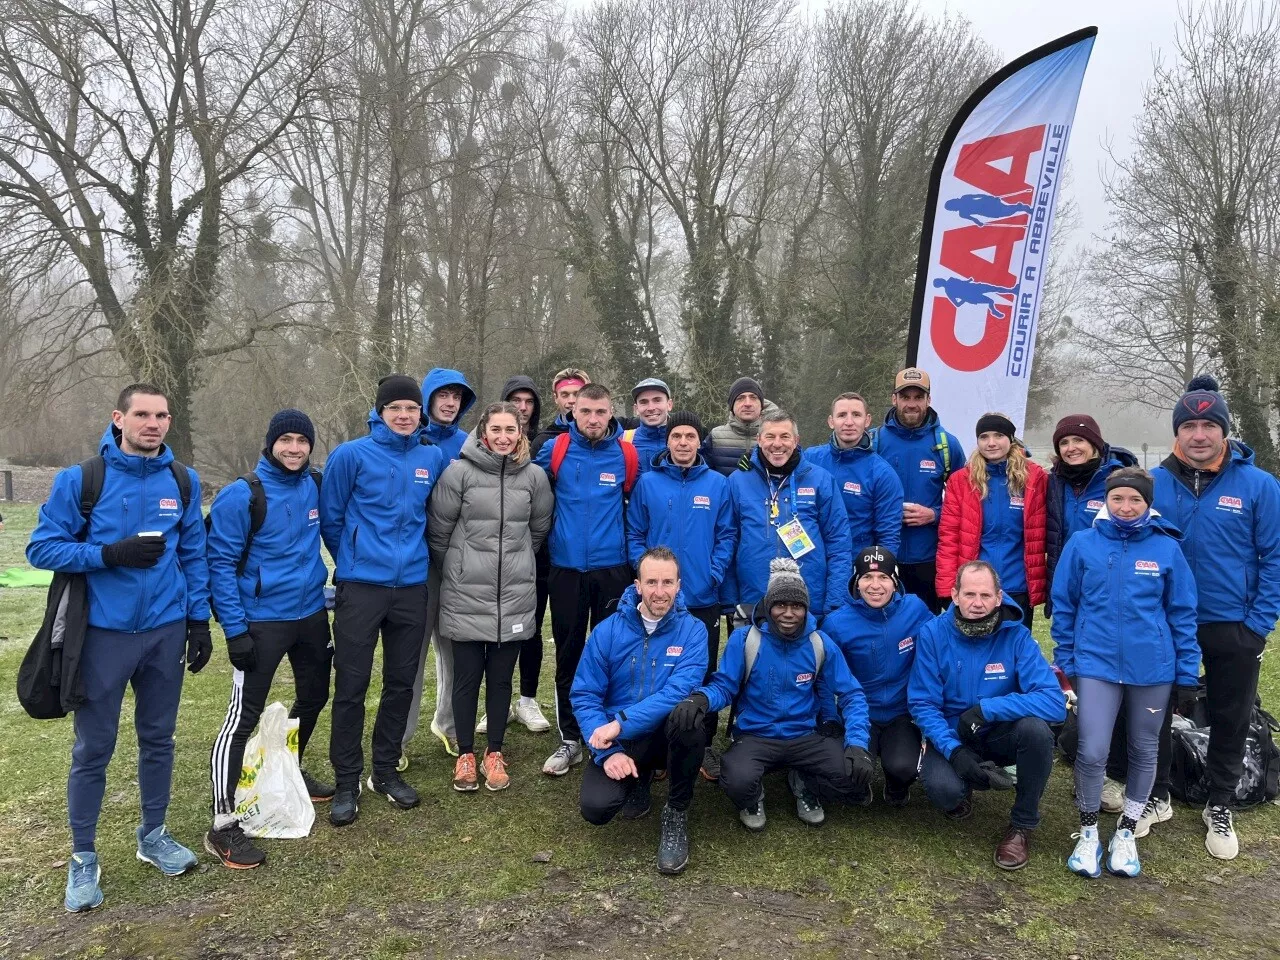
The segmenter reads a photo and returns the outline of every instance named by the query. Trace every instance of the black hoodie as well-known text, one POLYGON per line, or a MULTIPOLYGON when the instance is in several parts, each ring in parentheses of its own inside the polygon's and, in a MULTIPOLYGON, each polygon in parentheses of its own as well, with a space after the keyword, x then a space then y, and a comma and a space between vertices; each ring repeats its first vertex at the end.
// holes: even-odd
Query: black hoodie
POLYGON ((501 394, 501 400, 508 401, 513 393, 520 390, 526 390, 532 393, 534 397, 534 408, 533 413, 525 429, 526 435, 531 442, 538 435, 541 409, 541 396, 532 378, 522 374, 517 374, 509 378, 504 385, 501 394))

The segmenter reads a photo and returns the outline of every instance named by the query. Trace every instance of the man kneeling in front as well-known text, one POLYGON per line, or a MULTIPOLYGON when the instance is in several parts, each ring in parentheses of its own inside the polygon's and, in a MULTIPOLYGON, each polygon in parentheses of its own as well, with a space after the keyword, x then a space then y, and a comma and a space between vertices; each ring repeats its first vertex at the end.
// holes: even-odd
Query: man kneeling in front
POLYGON ((1023 625, 1021 608, 1005 603, 996 571, 985 561, 974 561, 959 567, 949 609, 920 628, 908 691, 910 713, 925 738, 919 775, 929 800, 954 821, 970 817, 972 789, 990 789, 1002 772, 996 767, 1017 764, 1016 793, 1009 824, 995 851, 995 864, 1004 870, 1018 870, 1028 863, 1030 836, 1040 821, 1039 804, 1053 764, 1054 738, 1048 724, 1065 721, 1065 700, 1060 687, 1030 631, 1023 625))
POLYGON ((672 550, 661 546, 649 549, 639 559, 636 582, 621 595, 616 612, 598 625, 588 638, 573 681, 570 698, 581 729, 593 731, 587 741, 594 761, 587 765, 582 782, 580 808, 585 820, 603 826, 620 812, 624 819, 639 819, 651 810, 650 789, 655 769, 670 772, 670 792, 662 814, 658 867, 665 875, 682 873, 688 861, 687 813, 708 737, 702 725, 678 730, 669 720, 670 711, 701 683, 707 668, 708 644, 705 625, 689 613, 680 597, 679 563, 672 550))

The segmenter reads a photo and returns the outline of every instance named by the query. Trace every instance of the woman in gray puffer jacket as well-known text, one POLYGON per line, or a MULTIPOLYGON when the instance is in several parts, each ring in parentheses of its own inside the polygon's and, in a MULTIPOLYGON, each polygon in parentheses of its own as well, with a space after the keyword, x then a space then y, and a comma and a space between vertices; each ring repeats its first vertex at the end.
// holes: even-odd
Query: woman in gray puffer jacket
POLYGON ((479 690, 482 679, 486 682, 487 732, 488 747, 481 769, 489 790, 500 790, 510 785, 502 750, 512 690, 512 678, 523 640, 536 632, 535 554, 550 529, 555 501, 545 472, 530 461, 529 442, 519 425, 518 412, 512 403, 502 402, 487 406, 473 435, 464 442, 459 459, 446 468, 429 500, 428 540, 432 557, 442 571, 438 635, 452 643, 454 653, 453 704, 459 748, 452 785, 460 792, 478 789, 474 744, 479 690))

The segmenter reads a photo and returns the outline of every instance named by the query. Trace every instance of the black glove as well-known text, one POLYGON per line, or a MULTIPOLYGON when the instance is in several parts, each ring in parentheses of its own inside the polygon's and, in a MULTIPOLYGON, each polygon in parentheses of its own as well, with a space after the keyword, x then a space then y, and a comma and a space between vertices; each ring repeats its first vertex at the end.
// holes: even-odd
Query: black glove
POLYGON ((981 766, 981 759, 978 754, 969 747, 962 746, 953 752, 950 759, 950 763, 959 777, 972 786, 982 789, 987 789, 990 785, 990 780, 988 774, 981 766))
POLYGON ((246 672, 253 671, 256 667, 256 647, 255 642, 250 633, 246 632, 239 635, 227 638, 227 645, 230 662, 236 669, 246 672))
POLYGON ((102 548, 102 560, 109 567, 150 568, 156 565, 165 552, 166 542, 163 536, 147 536, 135 535, 107 545, 102 548))
POLYGON ((843 726, 837 721, 833 720, 827 720, 819 725, 818 732, 822 737, 838 739, 843 743, 844 730, 843 726))
POLYGON ((1195 686, 1188 686, 1178 685, 1174 689, 1175 712, 1185 716, 1191 712, 1199 698, 1199 688, 1195 686))
POLYGON ((960 716, 958 724, 959 735, 962 741, 966 743, 980 742, 979 731, 989 723, 978 705, 974 705, 963 712, 960 716))
POLYGON ((709 702, 704 693, 695 692, 675 706, 668 717, 667 723, 668 731, 688 733, 696 729, 703 721, 708 710, 709 702))
POLYGON ((844 749, 845 769, 846 774, 860 790, 865 790, 870 784, 874 775, 874 762, 869 754, 864 748, 857 746, 849 746, 844 749))
POLYGON ((207 621, 199 620, 187 620, 187 658, 188 670, 193 674, 197 673, 206 665, 210 658, 213 650, 209 625, 207 621))

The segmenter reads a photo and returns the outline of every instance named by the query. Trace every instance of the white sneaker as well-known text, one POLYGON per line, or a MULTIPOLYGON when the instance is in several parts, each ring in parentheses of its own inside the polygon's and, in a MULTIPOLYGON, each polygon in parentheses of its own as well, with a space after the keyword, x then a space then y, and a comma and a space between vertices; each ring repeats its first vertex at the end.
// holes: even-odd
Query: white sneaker
POLYGON ((762 831, 766 825, 766 817, 764 803, 764 791, 762 787, 754 808, 739 811, 740 820, 747 829, 756 832, 762 831))
POLYGON ((1118 829, 1111 839, 1108 849, 1107 869, 1112 875, 1127 877, 1136 877, 1141 873, 1141 869, 1134 833, 1127 829, 1118 829))
POLYGON ((563 742, 544 763, 541 771, 545 774, 558 777, 567 774, 572 766, 582 763, 584 757, 582 745, 576 742, 563 742))
POLYGON ((817 797, 808 790, 802 778, 796 770, 792 769, 788 773, 788 784, 795 799, 797 817, 806 824, 814 827, 822 825, 825 819, 825 812, 817 797))
POLYGON ((1084 877, 1095 879, 1101 877, 1101 863, 1103 852, 1099 837, 1098 826, 1081 827, 1079 833, 1072 834, 1072 838, 1077 838, 1077 843, 1072 854, 1068 857, 1067 866, 1072 872, 1084 877))
POLYGON ((1231 860, 1238 856, 1238 840, 1234 829, 1232 811, 1224 806, 1216 805, 1203 809, 1202 818, 1207 828, 1205 846, 1210 855, 1218 859, 1231 860))
POLYGON ((510 718, 516 719, 531 732, 536 733, 545 732, 550 729, 550 724, 543 714, 538 703, 534 700, 522 698, 514 705, 510 718))
POLYGON ((1125 783, 1108 778, 1104 778, 1100 804, 1101 810, 1108 813, 1117 814, 1122 812, 1125 799, 1125 783))
POLYGON ((431 734, 441 741, 447 754, 456 758, 459 754, 459 750, 456 737, 449 734, 440 727, 439 727, 433 717, 429 727, 431 734))
MULTIPOLYGON (((478 734, 487 734, 488 730, 487 713, 477 722, 476 733, 478 734)), ((508 720, 509 721, 515 717, 515 712, 514 707, 509 709, 508 720)))
POLYGON ((1155 824, 1169 821, 1174 817, 1170 799, 1166 798, 1162 799, 1150 797, 1141 816, 1138 820, 1132 834, 1137 840, 1146 837, 1155 824))

